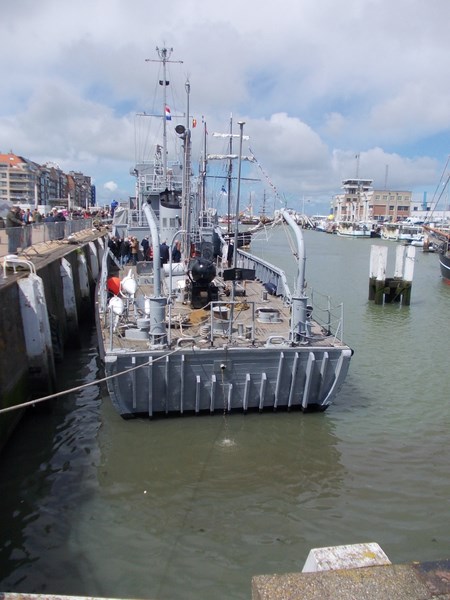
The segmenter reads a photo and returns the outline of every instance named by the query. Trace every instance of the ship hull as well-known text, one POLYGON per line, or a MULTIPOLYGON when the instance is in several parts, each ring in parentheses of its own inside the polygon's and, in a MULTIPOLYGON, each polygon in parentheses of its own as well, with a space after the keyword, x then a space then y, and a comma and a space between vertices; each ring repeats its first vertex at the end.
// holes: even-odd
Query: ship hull
POLYGON ((322 411, 327 408, 340 389, 347 373, 352 352, 348 348, 291 346, 282 347, 275 345, 270 347, 254 348, 231 348, 206 349, 182 348, 169 355, 162 351, 135 353, 107 353, 104 357, 106 376, 113 376, 106 382, 113 404, 123 418, 139 416, 155 417, 172 414, 261 411, 279 409, 296 409, 306 411, 322 411))
POLYGON ((439 254, 440 269, 442 277, 449 283, 450 283, 450 256, 447 254, 441 254, 440 256, 439 254))

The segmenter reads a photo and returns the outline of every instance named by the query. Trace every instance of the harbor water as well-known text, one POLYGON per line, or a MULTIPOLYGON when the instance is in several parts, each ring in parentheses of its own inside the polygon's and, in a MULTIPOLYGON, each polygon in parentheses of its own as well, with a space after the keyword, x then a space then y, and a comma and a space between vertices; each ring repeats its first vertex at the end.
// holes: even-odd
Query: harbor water
MULTIPOLYGON (((344 339, 355 351, 345 385, 333 405, 322 414, 275 413, 123 421, 115 412, 101 383, 57 399, 50 413, 29 413, 0 457, 0 591, 175 600, 250 599, 253 575, 300 571, 311 548, 376 541, 394 563, 450 558, 450 465, 449 328, 450 287, 441 280, 437 256, 417 250, 410 306, 392 305, 377 306, 368 301, 370 245, 389 245, 388 275, 392 275, 396 244, 379 240, 348 239, 312 231, 305 231, 307 285, 330 295, 345 306, 344 339)), ((67 356, 57 375, 61 390, 101 379, 102 373, 97 353, 95 331, 85 331, 82 349, 67 356)), ((286 239, 278 232, 258 235, 251 248, 293 273, 286 239)))

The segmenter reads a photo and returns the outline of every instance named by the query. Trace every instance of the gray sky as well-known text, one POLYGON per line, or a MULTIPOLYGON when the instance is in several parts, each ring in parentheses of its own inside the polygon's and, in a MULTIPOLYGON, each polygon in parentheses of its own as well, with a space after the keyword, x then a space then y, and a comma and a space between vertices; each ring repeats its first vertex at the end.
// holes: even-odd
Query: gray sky
MULTIPOLYGON (((413 191, 418 202, 426 191, 431 200, 450 151, 449 0, 281 0, 275 3, 252 0, 157 2, 153 0, 18 0, 11 2, 2 1, 0 29, 3 49, 0 94, 0 152, 12 151, 37 162, 56 161, 64 171, 79 170, 93 177, 99 202, 123 199, 134 192, 134 180, 128 173, 141 151, 135 113, 154 110, 158 65, 144 59, 157 59, 156 46, 173 47, 172 60, 184 62, 170 64, 171 89, 168 101, 173 115, 185 109, 184 83, 188 77, 191 85, 190 112, 199 122, 193 133, 194 160, 198 159, 202 141, 202 116, 209 131, 228 132, 231 114, 238 132, 237 121, 245 121, 244 132, 262 168, 245 174, 263 178, 260 183, 246 184, 245 191, 260 203, 263 187, 269 197, 275 188, 288 205, 301 210, 303 203, 308 213, 327 212, 332 196, 340 191, 342 179, 357 176, 372 178, 376 187, 413 191)), ((208 135, 208 151, 220 152, 224 149, 208 135)), ((211 179, 211 194, 219 183, 211 179)))

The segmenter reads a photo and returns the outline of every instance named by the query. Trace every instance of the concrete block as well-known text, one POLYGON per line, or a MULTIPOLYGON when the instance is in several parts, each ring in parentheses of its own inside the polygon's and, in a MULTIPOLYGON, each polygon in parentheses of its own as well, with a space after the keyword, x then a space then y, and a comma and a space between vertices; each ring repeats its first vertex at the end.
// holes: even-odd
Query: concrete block
POLYGON ((387 556, 377 543, 364 543, 358 544, 319 548, 315 548, 310 551, 302 571, 302 573, 334 570, 339 569, 349 569, 375 566, 390 565, 391 563, 387 556))

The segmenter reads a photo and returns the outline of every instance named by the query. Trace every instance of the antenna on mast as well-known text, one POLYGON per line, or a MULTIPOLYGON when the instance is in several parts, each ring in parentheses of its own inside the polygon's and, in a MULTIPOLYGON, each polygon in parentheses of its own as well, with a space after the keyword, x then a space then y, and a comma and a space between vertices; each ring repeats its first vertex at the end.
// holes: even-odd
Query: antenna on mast
POLYGON ((359 153, 355 155, 356 161, 356 179, 359 179, 359 169, 360 157, 360 153, 359 153))

